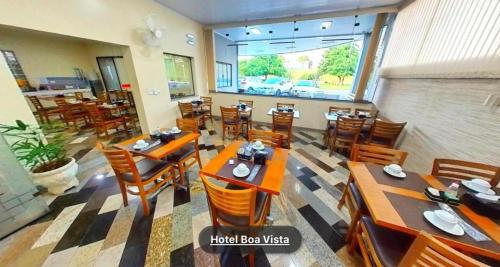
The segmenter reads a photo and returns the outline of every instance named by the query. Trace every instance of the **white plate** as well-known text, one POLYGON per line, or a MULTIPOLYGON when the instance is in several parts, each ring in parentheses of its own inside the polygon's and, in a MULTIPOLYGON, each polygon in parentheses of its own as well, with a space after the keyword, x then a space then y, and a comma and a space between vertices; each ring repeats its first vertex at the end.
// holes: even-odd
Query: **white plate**
POLYGON ((237 170, 237 168, 234 168, 233 171, 233 175, 239 178, 242 178, 247 176, 250 174, 250 170, 248 167, 244 173, 239 173, 237 170))
POLYGON ((256 150, 261 150, 265 149, 265 145, 259 146, 261 147, 253 145, 252 144, 252 148, 256 150))
POLYGON ((383 168, 384 172, 385 172, 390 175, 394 177, 401 178, 405 178, 406 176, 406 172, 405 174, 402 170, 399 174, 393 173, 393 172, 389 170, 388 166, 386 166, 383 168))
POLYGON ((425 211, 423 214, 426 219, 433 225, 443 231, 456 236, 461 236, 465 233, 463 229, 457 224, 451 229, 445 227, 439 224, 433 211, 425 211))
POLYGON ((178 131, 171 131, 173 130, 169 131, 174 134, 177 134, 182 132, 183 131, 179 129, 178 131))
POLYGON ((494 190, 490 189, 489 189, 486 191, 480 189, 474 186, 471 182, 466 180, 462 180, 461 183, 466 187, 476 192, 485 194, 490 195, 494 195, 496 194, 494 190))
POLYGON ((145 148, 150 144, 146 142, 143 146, 142 146, 135 144, 133 147, 133 149, 141 149, 145 148))

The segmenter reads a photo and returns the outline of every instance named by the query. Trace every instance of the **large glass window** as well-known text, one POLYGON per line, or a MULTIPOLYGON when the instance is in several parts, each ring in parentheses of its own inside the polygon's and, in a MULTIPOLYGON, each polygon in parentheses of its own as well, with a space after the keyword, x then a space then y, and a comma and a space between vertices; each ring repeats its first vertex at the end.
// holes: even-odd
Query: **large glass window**
POLYGON ((217 88, 231 87, 232 85, 232 65, 228 63, 220 62, 216 62, 217 64, 217 88))
POLYGON ((170 54, 165 54, 165 64, 169 90, 172 99, 180 98, 195 95, 194 88, 192 68, 192 61, 190 57, 176 55, 170 54))
POLYGON ((269 95, 290 97, 347 100, 352 100, 351 90, 357 66, 363 45, 363 39, 357 36, 356 38, 350 38, 346 41, 339 41, 335 40, 327 44, 323 44, 321 48, 313 48, 314 41, 305 44, 302 51, 275 54, 253 55, 253 51, 246 47, 238 49, 238 92, 246 94, 269 95))

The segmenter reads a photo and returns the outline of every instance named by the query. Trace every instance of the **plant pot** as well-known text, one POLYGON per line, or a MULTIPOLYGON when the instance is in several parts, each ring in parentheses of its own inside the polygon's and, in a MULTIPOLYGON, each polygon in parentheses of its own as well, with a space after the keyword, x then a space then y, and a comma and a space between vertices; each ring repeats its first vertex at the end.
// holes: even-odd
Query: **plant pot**
POLYGON ((68 164, 54 170, 49 171, 40 173, 30 173, 33 178, 35 184, 40 185, 47 188, 49 193, 56 195, 60 195, 66 190, 79 184, 79 182, 76 176, 78 169, 78 165, 73 157, 68 164))

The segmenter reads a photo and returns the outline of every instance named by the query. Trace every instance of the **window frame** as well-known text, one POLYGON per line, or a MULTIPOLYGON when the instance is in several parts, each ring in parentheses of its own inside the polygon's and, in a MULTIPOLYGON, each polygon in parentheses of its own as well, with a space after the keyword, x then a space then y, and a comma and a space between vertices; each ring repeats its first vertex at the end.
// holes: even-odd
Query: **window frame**
POLYGON ((197 90, 194 76, 193 57, 190 56, 177 54, 173 53, 163 52, 163 59, 165 66, 165 73, 167 77, 167 86, 169 91, 170 99, 176 101, 184 98, 188 98, 197 96, 197 90), (167 55, 175 57, 188 58, 190 63, 191 78, 191 82, 193 90, 193 91, 192 95, 186 95, 179 97, 173 97, 172 94, 171 89, 168 84, 169 79, 168 76, 169 76, 167 72, 165 61, 167 55))
POLYGON ((219 88, 228 88, 233 86, 233 75, 232 64, 230 63, 225 62, 221 61, 216 61, 216 67, 217 71, 216 80, 216 87, 219 88), (219 83, 219 76, 221 73, 221 71, 219 71, 219 66, 223 67, 225 68, 224 73, 226 74, 227 82, 222 81, 222 84, 219 83))

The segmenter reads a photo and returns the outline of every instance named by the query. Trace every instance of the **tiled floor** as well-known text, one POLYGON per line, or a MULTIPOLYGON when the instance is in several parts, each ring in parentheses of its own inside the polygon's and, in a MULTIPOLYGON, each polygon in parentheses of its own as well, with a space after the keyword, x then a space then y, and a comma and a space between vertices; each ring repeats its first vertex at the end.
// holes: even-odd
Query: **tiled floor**
MULTIPOLYGON (((3 266, 198 266, 219 266, 218 256, 203 252, 198 243, 198 233, 211 223, 205 193, 196 167, 189 170, 189 188, 186 192, 169 187, 150 200, 152 215, 144 218, 142 207, 136 198, 131 201, 128 207, 124 207, 114 175, 101 154, 93 148, 96 138, 88 131, 82 131, 73 137, 75 142, 69 145, 69 151, 78 161, 80 186, 56 198, 44 195, 45 199, 50 203, 51 213, 1 241, 0 246, 0 261, 3 266)), ((271 215, 274 219, 274 225, 292 225, 300 231, 303 237, 303 243, 300 249, 291 255, 257 253, 257 266, 361 266, 360 257, 348 255, 344 240, 349 218, 347 210, 338 211, 336 207, 348 175, 343 163, 345 159, 339 155, 329 157, 327 152, 321 149, 321 132, 295 129, 292 147, 290 151, 285 180, 281 195, 273 198, 271 215)), ((206 163, 232 141, 221 141, 219 122, 214 125, 208 123, 208 130, 203 130, 200 140, 200 152, 202 163, 206 163)), ((109 142, 114 143, 124 139, 125 135, 117 135, 109 142)), ((254 128, 269 129, 266 125, 258 124, 254 128)))

